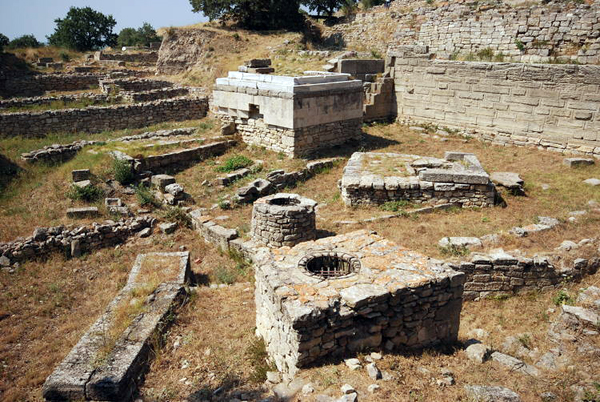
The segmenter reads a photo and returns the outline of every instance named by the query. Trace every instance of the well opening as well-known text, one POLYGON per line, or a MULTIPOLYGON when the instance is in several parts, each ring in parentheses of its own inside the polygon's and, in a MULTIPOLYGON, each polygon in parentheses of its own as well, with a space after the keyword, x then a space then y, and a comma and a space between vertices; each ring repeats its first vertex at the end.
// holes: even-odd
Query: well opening
POLYGON ((329 253, 327 254, 312 255, 304 258, 299 265, 306 270, 312 275, 327 279, 343 277, 357 272, 360 268, 360 263, 357 258, 347 254, 329 253))
POLYGON ((289 206, 298 205, 300 204, 300 200, 296 199, 297 198, 285 197, 277 197, 279 198, 274 198, 269 200, 268 202, 270 205, 285 206, 289 206))

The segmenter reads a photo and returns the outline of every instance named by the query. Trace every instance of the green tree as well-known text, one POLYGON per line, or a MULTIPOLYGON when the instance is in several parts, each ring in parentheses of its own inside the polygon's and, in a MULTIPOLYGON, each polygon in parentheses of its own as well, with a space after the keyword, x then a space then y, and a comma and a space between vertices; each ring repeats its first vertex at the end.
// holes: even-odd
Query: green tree
POLYGON ((138 39, 137 34, 137 30, 133 28, 125 28, 120 31, 118 36, 117 41, 119 47, 128 46, 136 46, 138 39))
POLYGON ((14 39, 9 43, 7 47, 8 49, 27 48, 38 48, 43 45, 36 39, 34 35, 24 35, 14 39))
POLYGON ((297 29, 304 20, 299 10, 300 0, 190 0, 193 12, 202 12, 211 20, 220 19, 233 21, 243 28, 258 30, 277 29, 297 29))
POLYGON ((333 14, 345 4, 347 3, 347 0, 306 0, 302 3, 307 6, 310 10, 315 12, 319 15, 326 15, 329 17, 333 16, 333 14))
POLYGON ((125 28, 121 30, 118 37, 117 42, 119 46, 149 46, 151 42, 160 42, 162 39, 157 34, 154 28, 148 23, 144 23, 141 27, 137 29, 131 28, 125 28))
POLYGON ((137 31, 137 45, 148 46, 153 42, 159 42, 163 39, 158 36, 156 30, 148 22, 144 22, 142 26, 137 31))
POLYGON ((73 49, 80 51, 86 51, 99 49, 108 46, 116 45, 117 35, 112 32, 116 22, 112 15, 105 15, 96 11, 89 7, 81 8, 71 7, 65 18, 55 20, 57 25, 53 34, 48 37, 48 41, 51 45, 73 49))
POLYGON ((3 50, 3 48, 9 44, 9 38, 3 34, 1 32, 0 34, 0 54, 3 50))

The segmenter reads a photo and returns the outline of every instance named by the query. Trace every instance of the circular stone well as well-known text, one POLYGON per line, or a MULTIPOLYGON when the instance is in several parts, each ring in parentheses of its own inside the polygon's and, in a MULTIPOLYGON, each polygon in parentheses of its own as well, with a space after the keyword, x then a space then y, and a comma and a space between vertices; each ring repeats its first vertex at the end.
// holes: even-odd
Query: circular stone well
POLYGON ((316 236, 315 209, 317 204, 315 201, 296 194, 279 193, 256 200, 253 207, 252 226, 252 237, 254 241, 265 244, 270 247, 292 246, 305 241, 314 240, 316 236))
POLYGON ((298 262, 298 267, 305 270, 309 275, 325 279, 333 279, 345 277, 357 273, 360 269, 361 265, 358 258, 347 253, 341 252, 315 252, 305 256, 298 262))

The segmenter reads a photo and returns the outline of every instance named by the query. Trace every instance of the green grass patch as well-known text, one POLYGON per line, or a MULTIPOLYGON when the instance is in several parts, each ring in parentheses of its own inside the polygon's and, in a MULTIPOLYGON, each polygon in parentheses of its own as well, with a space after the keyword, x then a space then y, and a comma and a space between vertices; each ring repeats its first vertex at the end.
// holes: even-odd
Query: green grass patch
POLYGON ((91 185, 86 187, 80 187, 76 185, 72 185, 67 193, 67 197, 74 200, 80 201, 91 202, 95 202, 103 196, 103 191, 95 185, 91 185))
POLYGON ((221 166, 217 167, 216 170, 218 172, 226 173, 234 171, 243 168, 247 167, 253 164, 253 161, 247 157, 242 155, 233 155, 225 160, 225 163, 221 166))

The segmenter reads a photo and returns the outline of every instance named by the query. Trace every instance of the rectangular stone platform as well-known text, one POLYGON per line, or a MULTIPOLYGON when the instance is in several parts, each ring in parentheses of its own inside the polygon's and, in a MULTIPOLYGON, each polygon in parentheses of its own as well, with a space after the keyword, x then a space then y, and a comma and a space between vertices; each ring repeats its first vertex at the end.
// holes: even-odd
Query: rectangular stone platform
POLYGON ((321 149, 341 144, 349 140, 360 138, 363 112, 363 96, 362 82, 358 80, 350 80, 348 74, 314 74, 296 77, 230 72, 227 78, 217 79, 213 97, 213 105, 220 118, 227 122, 235 122, 237 129, 246 143, 260 146, 295 157, 305 155, 321 149))
POLYGON ((395 244, 367 231, 363 230, 303 243, 294 247, 269 250, 261 249, 255 257, 257 324, 257 334, 265 340, 268 352, 279 370, 291 376, 301 367, 312 365, 327 357, 347 357, 368 349, 395 351, 404 348, 417 348, 455 341, 458 333, 465 274, 444 267, 439 262, 395 244), (344 268, 348 270, 343 276, 325 278, 316 274, 314 262, 339 257, 346 261, 344 268))
POLYGON ((179 253, 153 253, 139 255, 129 276, 127 283, 108 306, 105 312, 90 328, 61 363, 47 379, 42 390, 44 399, 51 401, 125 401, 134 391, 140 378, 144 373, 150 358, 153 339, 165 331, 168 326, 171 313, 180 302, 184 293, 184 286, 191 276, 189 257, 188 251, 179 253), (103 351, 106 347, 108 331, 122 302, 127 303, 136 290, 148 285, 144 278, 141 266, 145 263, 155 264, 159 278, 168 279, 159 284, 145 302, 145 306, 126 329, 118 335, 114 345, 104 356, 103 351), (169 277, 164 276, 168 259, 173 265, 177 265, 176 271, 172 269, 169 277))
POLYGON ((403 200, 418 204, 425 203, 439 204, 456 203, 464 207, 475 206, 483 207, 495 205, 496 199, 496 188, 474 154, 455 152, 446 152, 445 159, 393 153, 358 153, 353 154, 345 168, 341 184, 342 198, 346 205, 380 205, 387 202, 403 200))

